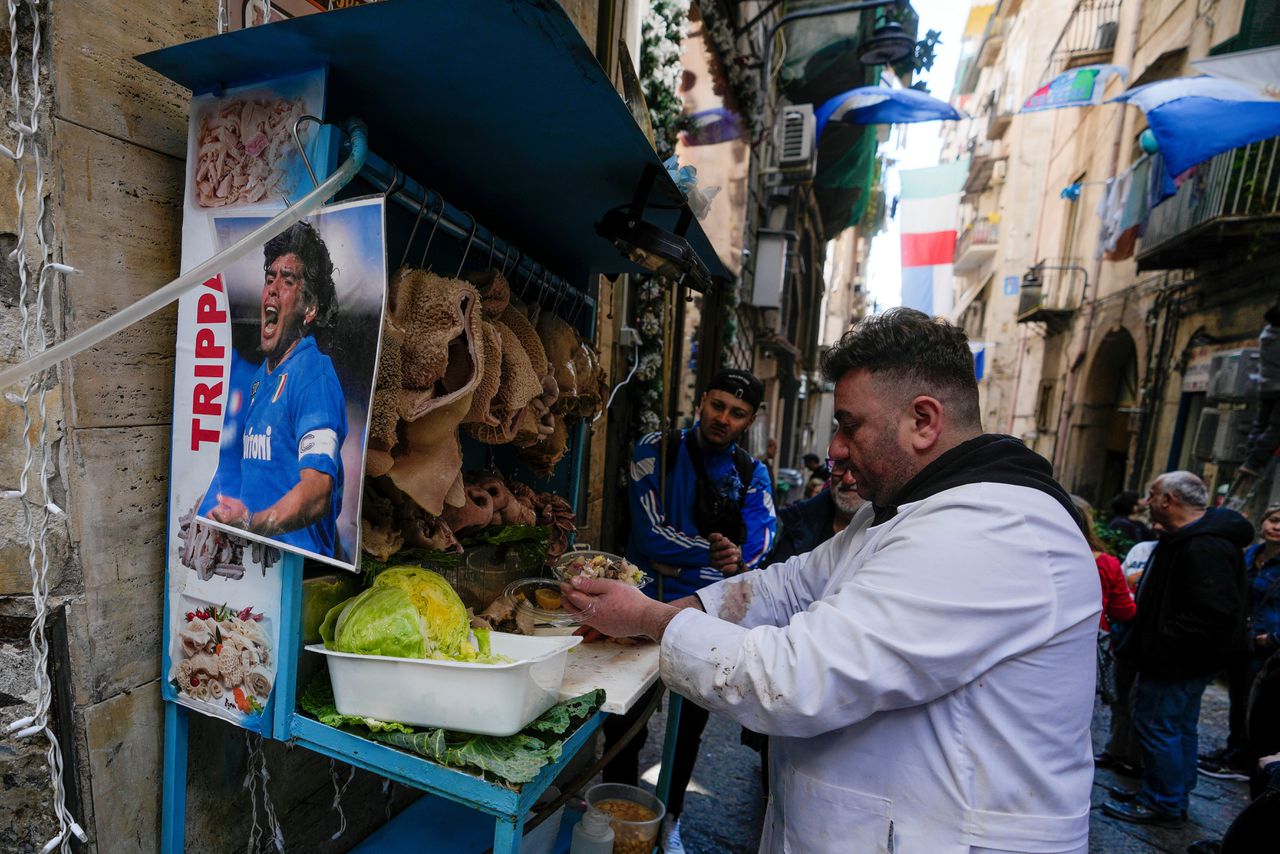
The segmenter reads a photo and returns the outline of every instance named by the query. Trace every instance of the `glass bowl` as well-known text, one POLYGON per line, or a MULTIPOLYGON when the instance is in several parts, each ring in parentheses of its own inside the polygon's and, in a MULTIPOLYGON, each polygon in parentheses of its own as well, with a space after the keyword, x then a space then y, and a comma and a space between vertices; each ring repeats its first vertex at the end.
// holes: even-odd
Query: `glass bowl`
POLYGON ((559 557, 551 569, 553 576, 562 581, 566 581, 579 574, 589 577, 610 578, 622 581, 638 588, 644 587, 651 580, 644 572, 621 556, 603 551, 584 549, 574 549, 566 552, 559 557))
POLYGON ((594 612, 594 607, 589 607, 585 611, 570 613, 564 606, 563 595, 559 581, 541 578, 525 578, 512 583, 504 591, 503 596, 514 600, 517 611, 530 617, 536 629, 570 629, 582 626, 582 618, 589 618, 594 612))

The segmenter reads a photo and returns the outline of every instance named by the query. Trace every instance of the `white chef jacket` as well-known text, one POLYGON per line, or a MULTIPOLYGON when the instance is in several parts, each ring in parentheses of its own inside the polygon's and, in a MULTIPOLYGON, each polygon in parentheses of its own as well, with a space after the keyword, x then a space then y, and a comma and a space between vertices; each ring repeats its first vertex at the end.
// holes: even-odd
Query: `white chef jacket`
POLYGON ((1030 487, 972 482, 902 506, 892 519, 871 527, 872 506, 861 508, 849 528, 808 554, 710 586, 699 593, 706 612, 686 608, 669 623, 661 644, 661 676, 672 690, 771 737, 770 799, 760 851, 805 854, 971 854, 978 851, 1085 852, 1093 770, 1090 730, 1095 684, 1095 642, 1102 591, 1091 550, 1067 510, 1050 495, 1030 487))

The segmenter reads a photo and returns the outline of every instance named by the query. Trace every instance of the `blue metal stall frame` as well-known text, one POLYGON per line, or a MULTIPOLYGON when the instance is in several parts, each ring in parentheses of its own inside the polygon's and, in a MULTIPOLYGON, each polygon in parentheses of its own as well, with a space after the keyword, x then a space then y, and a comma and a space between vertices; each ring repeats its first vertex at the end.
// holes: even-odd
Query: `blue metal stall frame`
MULTIPOLYGON (((410 172, 452 196, 469 200, 468 212, 459 210, 387 160, 369 154, 360 179, 421 216, 429 210, 454 237, 466 236, 468 249, 506 260, 516 251, 513 271, 543 292, 594 309, 592 298, 550 271, 562 271, 569 281, 588 282, 596 275, 641 271, 593 228, 607 212, 631 204, 637 184, 661 162, 559 3, 543 0, 476 0, 463 4, 413 0, 388 0, 382 3, 315 15, 213 37, 139 57, 144 63, 198 94, 323 66, 330 72, 330 114, 359 114, 369 120, 370 136, 410 172), (497 236, 495 231, 518 236, 523 247, 536 247, 545 267, 497 236), (419 55, 429 38, 432 61, 414 64, 394 59, 419 55)), ((263 737, 288 741, 435 795, 432 811, 453 803, 494 818, 494 854, 517 854, 528 809, 600 727, 601 714, 587 721, 568 740, 561 760, 518 790, 325 726, 296 712, 303 562, 296 554, 282 560, 281 646, 275 690, 263 717, 263 737)), ((184 850, 188 712, 166 693, 165 714, 162 851, 184 850)), ((667 230, 686 224, 688 241, 716 281, 732 280, 671 179, 661 170, 643 219, 667 230)), ((681 698, 671 694, 658 796, 666 802, 681 698)), ((581 485, 586 426, 579 425, 565 483, 556 484, 576 501, 581 485)), ((450 839, 433 839, 433 851, 476 850, 475 836, 451 825, 450 839)), ((316 158, 326 175, 336 167, 340 133, 325 125, 328 155, 316 158)), ((594 311, 574 312, 580 331, 593 333, 594 311)))

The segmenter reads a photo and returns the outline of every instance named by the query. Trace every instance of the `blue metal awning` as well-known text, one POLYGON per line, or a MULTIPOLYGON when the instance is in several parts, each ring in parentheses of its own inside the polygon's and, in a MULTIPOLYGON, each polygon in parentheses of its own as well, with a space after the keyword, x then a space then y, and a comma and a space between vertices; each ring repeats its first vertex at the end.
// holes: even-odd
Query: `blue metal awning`
MULTIPOLYGON (((357 115, 369 125, 369 147, 410 175, 459 204, 488 226, 582 287, 590 275, 640 271, 593 227, 609 211, 629 204, 648 166, 662 163, 569 18, 556 0, 387 0, 381 3, 307 16, 212 37, 142 55, 139 61, 198 94, 325 66, 329 68, 329 122, 357 115)), ((685 206, 677 188, 663 170, 651 200, 662 207, 646 209, 645 220, 671 231, 685 206)), ((684 235, 716 279, 733 279, 695 220, 684 235)))

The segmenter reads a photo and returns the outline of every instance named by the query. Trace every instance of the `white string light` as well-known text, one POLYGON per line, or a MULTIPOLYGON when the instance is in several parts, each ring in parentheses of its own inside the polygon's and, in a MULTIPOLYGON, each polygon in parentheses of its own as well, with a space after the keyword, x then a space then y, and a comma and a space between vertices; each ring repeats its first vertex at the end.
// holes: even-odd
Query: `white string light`
POLYGON ((329 762, 329 773, 334 789, 334 796, 331 808, 338 813, 339 825, 338 829, 330 838, 334 841, 338 840, 344 833, 348 825, 342 805, 342 798, 354 779, 356 768, 351 765, 346 781, 340 784, 340 778, 338 773, 336 760, 331 758, 329 762))
MULTIPOLYGON (((44 379, 38 374, 28 380, 21 395, 6 394, 6 400, 18 403, 24 415, 24 459, 17 488, 4 490, 3 497, 20 500, 26 535, 34 614, 29 635, 36 700, 32 714, 9 724, 6 732, 20 739, 43 735, 47 743, 46 759, 50 773, 54 814, 59 827, 58 833, 41 847, 42 854, 58 849, 68 853, 72 836, 86 843, 89 837, 66 808, 62 754, 58 740, 48 724, 53 688, 48 672, 49 649, 46 634, 49 589, 48 572, 50 563, 47 542, 51 519, 65 515, 48 494, 54 466, 48 428, 47 394, 44 379), (37 443, 40 447, 39 496, 33 496, 30 483, 37 443), (40 427, 34 441, 31 433, 33 399, 40 427)), ((0 144, 0 151, 16 163, 14 190, 17 204, 16 245, 10 256, 16 263, 19 280, 20 344, 25 359, 47 347, 45 306, 48 278, 74 271, 67 265, 53 263, 48 243, 43 164, 38 139, 41 98, 41 23, 38 0, 26 0, 31 23, 30 72, 31 102, 26 122, 22 121, 22 89, 18 61, 19 6, 16 0, 8 0, 10 95, 15 120, 8 125, 16 134, 12 148, 0 144), (32 164, 37 205, 34 227, 39 253, 33 299, 31 292, 31 274, 26 244, 27 224, 27 159, 32 164)))
POLYGON ((266 765, 262 735, 245 730, 245 740, 247 755, 247 771, 242 787, 249 791, 251 803, 251 826, 246 850, 247 854, 257 854, 264 838, 281 854, 285 851, 283 830, 277 818, 267 785, 270 778, 266 765), (259 786, 261 790, 265 828, 258 820, 259 786))

